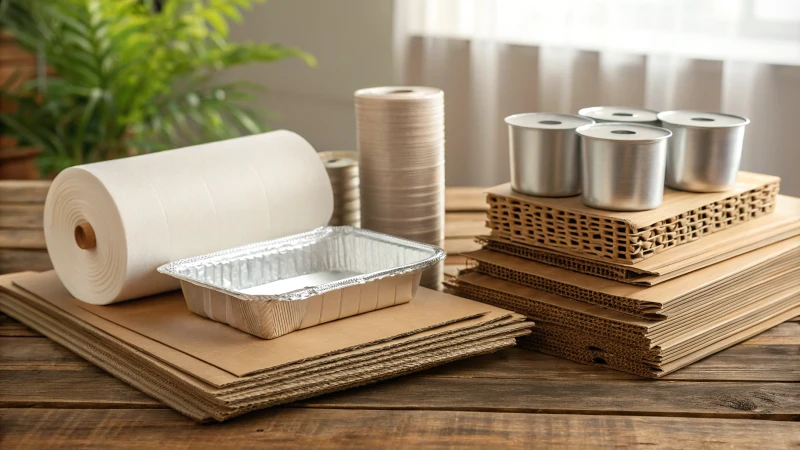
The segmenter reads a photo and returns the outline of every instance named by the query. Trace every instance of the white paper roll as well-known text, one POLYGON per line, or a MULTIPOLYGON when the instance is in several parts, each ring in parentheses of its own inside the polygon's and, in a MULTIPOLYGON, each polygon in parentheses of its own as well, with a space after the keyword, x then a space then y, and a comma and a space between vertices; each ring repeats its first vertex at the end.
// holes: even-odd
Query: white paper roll
POLYGON ((56 273, 72 295, 83 301, 94 304, 108 304, 180 288, 178 280, 158 273, 156 267, 171 261, 309 230, 326 225, 332 215, 333 203, 331 185, 323 164, 310 144, 296 133, 282 130, 175 150, 67 168, 55 178, 45 202, 44 229, 48 251, 56 273), (82 250, 76 242, 76 227, 84 223, 90 224, 96 236, 96 247, 82 250))

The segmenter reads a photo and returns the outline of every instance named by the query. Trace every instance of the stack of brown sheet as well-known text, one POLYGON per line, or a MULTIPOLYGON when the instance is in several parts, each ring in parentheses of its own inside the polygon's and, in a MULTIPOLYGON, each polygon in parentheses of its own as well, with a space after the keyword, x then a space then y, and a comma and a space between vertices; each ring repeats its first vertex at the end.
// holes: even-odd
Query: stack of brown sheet
POLYGON ((110 306, 97 306, 79 302, 70 296, 53 272, 40 273, 21 273, 0 277, 0 310, 54 340, 124 381, 197 421, 224 420, 254 410, 383 380, 448 362, 514 346, 516 337, 529 334, 532 324, 522 316, 502 309, 422 288, 411 303, 345 319, 306 329, 272 340, 261 340, 222 324, 199 317, 188 310, 180 293, 174 292, 110 306))
MULTIPOLYGON (((526 314, 536 320, 537 326, 531 335, 520 340, 520 346, 591 364, 602 364, 646 377, 662 376, 767 329, 800 313, 800 199, 778 195, 774 202, 774 213, 745 221, 649 255, 636 262, 621 258, 598 262, 599 250, 582 258, 557 246, 547 247, 518 242, 502 232, 481 238, 485 249, 465 254, 472 263, 450 286, 454 293, 526 314)), ((513 195, 522 203, 536 204, 539 198, 521 199, 520 193, 513 195)), ((608 212, 608 222, 630 214, 608 212)), ((572 233, 581 234, 581 225, 574 223, 572 233)))
POLYGON ((756 220, 749 221, 714 233, 689 243, 661 252, 634 264, 624 264, 578 257, 550 248, 533 246, 520 243, 499 234, 478 237, 478 242, 482 243, 485 249, 501 252, 586 274, 631 284, 651 286, 762 247, 800 234, 800 199, 779 195, 776 200, 777 206, 774 212, 756 220))

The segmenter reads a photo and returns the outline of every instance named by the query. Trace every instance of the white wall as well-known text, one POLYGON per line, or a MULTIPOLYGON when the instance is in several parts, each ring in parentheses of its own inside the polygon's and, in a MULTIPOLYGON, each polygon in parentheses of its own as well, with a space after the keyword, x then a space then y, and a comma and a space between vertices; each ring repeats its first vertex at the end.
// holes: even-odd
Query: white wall
POLYGON ((259 100, 258 108, 267 113, 268 124, 274 129, 284 128, 297 132, 310 141, 318 151, 355 149, 355 126, 353 92, 360 88, 393 84, 392 32, 393 0, 270 0, 245 13, 243 23, 232 27, 232 38, 237 41, 277 42, 300 48, 314 55, 318 60, 318 66, 312 69, 299 61, 293 60, 242 68, 232 72, 226 78, 256 82, 266 87, 267 91, 259 100))

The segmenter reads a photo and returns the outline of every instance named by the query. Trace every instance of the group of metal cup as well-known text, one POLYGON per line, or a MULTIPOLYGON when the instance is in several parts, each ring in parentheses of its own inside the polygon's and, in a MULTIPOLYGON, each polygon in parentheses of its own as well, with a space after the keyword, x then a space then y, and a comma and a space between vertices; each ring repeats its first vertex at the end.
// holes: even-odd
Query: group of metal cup
POLYGON ((664 185, 673 189, 694 192, 718 192, 730 189, 735 185, 741 158, 745 127, 750 121, 745 118, 726 114, 685 110, 659 112, 636 108, 612 107, 592 107, 579 110, 578 115, 546 113, 526 113, 509 116, 505 120, 509 127, 509 137, 512 189, 528 195, 547 197, 565 197, 581 195, 583 203, 594 208, 619 211, 638 211, 654 209, 662 205, 664 185))

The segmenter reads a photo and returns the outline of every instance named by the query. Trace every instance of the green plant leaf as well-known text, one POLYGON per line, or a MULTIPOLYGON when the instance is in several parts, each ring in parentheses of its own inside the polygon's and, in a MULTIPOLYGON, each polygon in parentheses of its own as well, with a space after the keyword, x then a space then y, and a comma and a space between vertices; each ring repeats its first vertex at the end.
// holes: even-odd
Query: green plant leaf
POLYGON ((203 11, 203 15, 207 21, 210 26, 223 36, 227 36, 229 30, 227 22, 221 13, 213 9, 207 9, 203 11))
POLYGON ((17 109, 0 116, 1 131, 43 149, 42 168, 45 172, 79 163, 123 156, 131 149, 140 152, 156 151, 183 145, 255 133, 265 129, 261 116, 247 106, 262 86, 245 83, 216 84, 217 72, 242 65, 274 62, 289 58, 300 59, 311 65, 316 64, 312 56, 300 50, 278 44, 229 42, 229 23, 242 20, 242 12, 261 0, 167 0, 160 13, 156 13, 151 0, 0 0, 0 25, 25 47, 42 54, 56 78, 46 78, 43 90, 41 80, 0 85, 0 96, 16 101, 17 109))

